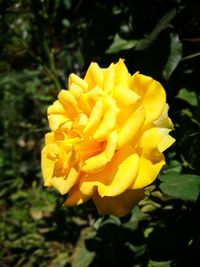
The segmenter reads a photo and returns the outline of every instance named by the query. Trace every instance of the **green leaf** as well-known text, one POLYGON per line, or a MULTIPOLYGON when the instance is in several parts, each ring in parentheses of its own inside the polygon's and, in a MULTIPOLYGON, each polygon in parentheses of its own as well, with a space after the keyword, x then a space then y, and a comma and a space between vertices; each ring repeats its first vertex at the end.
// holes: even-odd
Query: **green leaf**
POLYGON ((70 9, 72 4, 72 0, 63 0, 64 8, 65 6, 66 10, 69 10, 70 9))
POLYGON ((164 68, 162 75, 165 80, 169 80, 170 77, 173 72, 174 71, 181 60, 182 56, 182 44, 180 41, 178 34, 173 34, 173 33, 169 36, 171 37, 170 50, 170 54, 168 58, 167 62, 164 68))
POLYGON ((169 161, 167 165, 166 164, 164 168, 165 172, 166 173, 170 172, 181 173, 182 169, 182 165, 180 161, 172 159, 170 160, 169 161))
POLYGON ((155 27, 152 31, 152 32, 147 35, 143 38, 139 40, 134 39, 128 40, 123 39, 117 34, 115 35, 114 40, 110 47, 107 49, 106 53, 110 54, 115 53, 117 53, 121 51, 130 49, 135 48, 136 51, 143 50, 149 47, 155 40, 158 36, 160 32, 168 27, 169 27, 170 22, 174 17, 176 13, 176 11, 177 10, 173 9, 172 10, 165 14, 159 21, 155 27))
POLYGON ((166 173, 168 174, 164 174, 159 177, 160 181, 161 181, 160 188, 164 193, 168 195, 185 201, 196 201, 199 195, 200 191, 200 176, 189 174, 188 174, 166 173))
POLYGON ((70 259, 68 254, 66 253, 68 252, 60 252, 54 260, 50 263, 49 267, 65 267, 68 262, 69 264, 70 259))
POLYGON ((143 255, 145 251, 146 247, 145 243, 144 245, 134 245, 129 242, 126 242, 125 246, 132 252, 134 253, 134 257, 138 257, 143 255))
POLYGON ((69 26, 70 28, 70 21, 67 19, 63 19, 62 21, 62 25, 68 28, 69 26))
POLYGON ((192 106, 196 106, 198 105, 198 101, 196 93, 194 91, 190 91, 186 88, 182 88, 182 90, 181 88, 177 96, 176 97, 187 102, 188 103, 192 106))
POLYGON ((124 223, 124 227, 132 230, 136 230, 138 226, 141 221, 144 221, 149 219, 149 215, 145 213, 144 214, 138 206, 136 206, 132 209, 131 216, 128 222, 124 223))
POLYGON ((93 236, 93 232, 91 232, 91 228, 89 226, 88 228, 84 228, 81 232, 80 238, 79 239, 74 250, 71 260, 72 264, 72 267, 88 267, 91 263, 93 260, 95 256, 95 252, 87 250, 85 243, 85 240, 90 237, 93 236))
POLYGON ((136 40, 126 40, 121 38, 118 33, 117 33, 114 38, 114 40, 110 47, 106 50, 106 53, 110 54, 115 53, 117 53, 121 51, 130 49, 136 46, 136 45, 138 41, 136 40))

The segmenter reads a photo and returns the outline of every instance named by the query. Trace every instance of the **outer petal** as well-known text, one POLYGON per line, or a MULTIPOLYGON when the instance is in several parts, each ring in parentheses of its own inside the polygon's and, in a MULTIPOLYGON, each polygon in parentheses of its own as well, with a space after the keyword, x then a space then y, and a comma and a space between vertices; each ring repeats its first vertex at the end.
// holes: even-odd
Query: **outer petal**
MULTIPOLYGON (((122 147, 125 144, 131 142, 138 132, 142 126, 144 122, 145 118, 145 113, 144 108, 143 106, 139 106, 132 114, 127 120, 124 124, 119 130, 118 141, 118 148, 122 147)), ((125 113, 124 116, 126 115, 125 113)))
POLYGON ((63 105, 58 101, 58 100, 54 102, 53 105, 50 106, 47 111, 49 123, 50 128, 54 131, 58 129, 60 126, 61 125, 66 122, 66 121, 70 119, 71 113, 67 113, 67 112, 63 105))
POLYGON ((139 171, 134 184, 132 188, 135 189, 140 189, 145 187, 152 183, 155 180, 159 173, 162 167, 165 163, 164 156, 161 157, 163 158, 159 161, 155 163, 151 162, 149 159, 142 157, 140 159, 139 167, 139 171))
POLYGON ((173 124, 171 120, 168 116, 168 112, 169 108, 168 104, 166 103, 164 107, 163 111, 160 116, 161 117, 159 117, 152 123, 156 126, 160 128, 164 128, 169 129, 169 131, 173 130, 173 124))
POLYGON ((129 87, 132 89, 143 98, 145 108, 146 112, 146 119, 145 124, 151 123, 152 122, 158 118, 161 114, 165 106, 166 100, 166 95, 164 90, 161 84, 150 77, 143 75, 142 75, 137 72, 130 79, 129 87))
POLYGON ((166 133, 161 130, 161 129, 154 127, 145 131, 140 141, 140 148, 141 146, 143 150, 142 155, 152 160, 152 161, 156 161, 159 156, 160 158, 160 153, 158 152, 162 152, 166 149, 175 141, 172 137, 168 135, 168 130, 166 133))
POLYGON ((79 190, 79 186, 78 185, 74 187, 69 191, 67 198, 64 203, 65 206, 70 206, 79 205, 85 202, 91 198, 91 195, 85 195, 79 190))
POLYGON ((159 143, 158 148, 160 152, 162 152, 172 145, 175 141, 175 139, 169 135, 169 133, 173 128, 173 124, 171 120, 168 116, 168 112, 169 108, 168 104, 165 104, 164 110, 163 111, 159 118, 155 121, 152 123, 155 125, 159 128, 162 134, 162 141, 159 143))
POLYGON ((163 110, 165 106, 166 100, 166 95, 164 90, 160 83, 156 81, 154 81, 151 85, 146 92, 144 96, 144 104, 146 112, 146 119, 145 124, 150 123, 157 119, 161 115, 163 110))
POLYGON ((51 105, 48 109, 47 113, 49 114, 47 115, 54 114, 65 114, 66 112, 66 111, 62 104, 57 100, 52 104, 54 105, 51 105))
POLYGON ((89 89, 91 89, 95 86, 97 85, 102 88, 103 88, 104 76, 102 69, 99 67, 97 63, 92 62, 89 67, 85 77, 84 80, 88 83, 89 87, 89 89))
POLYGON ((144 190, 142 189, 140 190, 129 190, 115 197, 100 197, 96 192, 92 198, 94 202, 99 213, 104 215, 108 214, 112 214, 119 217, 124 216, 129 213, 134 206, 143 198, 144 198, 144 190))
POLYGON ((76 182, 79 175, 79 173, 75 168, 71 168, 67 177, 54 177, 52 180, 52 186, 54 186, 60 193, 60 194, 64 195, 64 194, 68 193, 68 192, 76 182))
POLYGON ((82 79, 78 76, 72 73, 73 74, 70 74, 68 81, 68 87, 70 87, 73 83, 82 88, 84 90, 82 91, 87 91, 88 87, 88 85, 86 81, 82 79))
POLYGON ((159 151, 162 152, 164 151, 169 147, 175 142, 175 139, 169 135, 167 134, 163 134, 163 137, 161 142, 159 143, 158 148, 159 151))
POLYGON ((98 189, 98 191, 101 197, 106 196, 115 196, 119 194, 132 187, 132 185, 137 175, 139 158, 138 157, 134 150, 131 146, 125 146, 117 151, 114 156, 111 162, 107 164, 107 165, 103 171, 89 175, 87 175, 80 180, 80 190, 85 194, 89 196, 96 186, 98 189))
POLYGON ((67 122, 69 121, 69 118, 66 116, 62 114, 52 114, 48 116, 49 125, 52 131, 56 131, 58 129, 67 122))
POLYGON ((106 69, 105 74, 104 82, 103 87, 103 88, 106 93, 111 93, 113 88, 114 88, 115 84, 115 65, 113 63, 106 69))
POLYGON ((129 83, 130 75, 126 66, 123 59, 120 59, 115 65, 116 69, 115 82, 116 84, 120 84, 126 87, 128 87, 129 83))
POLYGON ((53 176, 55 163, 56 158, 56 154, 53 153, 56 152, 57 152, 57 145, 55 144, 48 144, 50 145, 46 145, 42 150, 41 157, 41 167, 44 180, 44 185, 46 186, 50 186, 52 185, 52 181, 51 180, 53 176), (49 157, 49 155, 52 155, 52 157, 49 157))
POLYGON ((50 132, 46 134, 45 137, 45 143, 46 145, 51 144, 53 144, 55 141, 54 133, 50 132))
POLYGON ((119 165, 114 178, 112 182, 107 186, 99 186, 98 190, 99 194, 101 197, 108 196, 116 196, 122 193, 129 188, 133 183, 137 175, 139 162, 139 156, 135 153, 134 153, 130 155, 119 165))
POLYGON ((160 130, 158 128, 154 127, 145 131, 142 136, 140 142, 139 140, 140 145, 143 149, 143 154, 151 156, 151 155, 148 154, 151 153, 152 149, 153 151, 157 148, 158 144, 162 141, 162 134, 160 130))
POLYGON ((69 91, 65 90, 61 90, 61 91, 58 96, 59 101, 60 101, 65 108, 66 110, 66 112, 70 112, 71 114, 69 115, 73 116, 76 116, 79 109, 77 101, 74 95, 69 91))
POLYGON ((139 95, 140 95, 142 98, 150 86, 153 82, 154 81, 151 77, 144 75, 138 73, 140 72, 136 72, 134 75, 133 74, 129 80, 129 88, 130 88, 134 91, 139 95))

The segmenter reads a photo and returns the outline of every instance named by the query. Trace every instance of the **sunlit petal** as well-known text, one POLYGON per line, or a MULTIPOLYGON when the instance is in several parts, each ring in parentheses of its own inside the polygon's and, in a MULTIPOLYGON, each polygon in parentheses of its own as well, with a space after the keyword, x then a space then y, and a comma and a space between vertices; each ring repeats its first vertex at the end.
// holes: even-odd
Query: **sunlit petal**
POLYGON ((139 167, 139 171, 135 181, 132 188, 135 189, 140 189, 145 187, 149 185, 155 180, 159 173, 162 167, 165 163, 164 157, 162 156, 161 155, 161 160, 157 162, 153 163, 152 161, 146 158, 142 157, 140 158, 139 167))
POLYGON ((135 137, 142 126, 145 120, 145 111, 143 106, 139 106, 127 120, 119 130, 118 139, 118 146, 119 148, 125 144, 130 142, 134 140, 132 139, 135 137))
POLYGON ((112 98, 107 96, 103 98, 104 114, 102 121, 93 136, 95 140, 96 139, 100 140, 104 139, 104 137, 108 136, 112 129, 113 130, 116 125, 118 115, 120 110, 119 109, 116 104, 116 103, 112 98))
POLYGON ((108 162, 110 162, 115 152, 117 145, 117 133, 118 132, 114 131, 108 136, 108 139, 107 144, 105 150, 101 153, 95 156, 91 157, 85 161, 83 165, 82 170, 87 173, 93 173, 101 170, 105 167, 108 162))
POLYGON ((115 65, 113 63, 106 69, 105 74, 105 76, 104 81, 103 88, 106 93, 111 93, 115 85, 115 65))
POLYGON ((123 59, 118 59, 120 60, 116 63, 115 68, 116 68, 115 72, 116 70, 115 79, 115 83, 118 84, 122 85, 126 87, 128 87, 129 83, 130 75, 126 66, 123 59))
POLYGON ((64 195, 64 194, 68 193, 68 192, 76 182, 79 175, 79 173, 75 168, 71 168, 67 176, 65 177, 54 177, 52 180, 52 186, 54 186, 60 193, 60 194, 64 195))
POLYGON ((73 83, 82 88, 84 90, 82 91, 87 91, 88 87, 88 85, 86 81, 82 79, 78 76, 77 75, 72 73, 73 74, 70 74, 68 81, 68 86, 70 87, 73 83))
POLYGON ((97 85, 101 88, 103 88, 104 76, 102 69, 99 67, 97 63, 92 62, 89 67, 85 77, 84 79, 89 85, 90 89, 91 89, 96 85, 97 85))
POLYGON ((113 92, 113 96, 117 101, 118 104, 123 107, 124 106, 129 106, 127 107, 133 106, 142 98, 136 93, 132 90, 119 84, 120 85, 115 86, 113 92))
POLYGON ((116 152, 111 162, 107 164, 103 171, 83 176, 80 182, 80 190, 87 195, 91 193, 96 186, 101 197, 105 196, 115 196, 119 194, 132 187, 133 182, 136 177, 138 170, 139 157, 131 146, 125 146, 116 152))

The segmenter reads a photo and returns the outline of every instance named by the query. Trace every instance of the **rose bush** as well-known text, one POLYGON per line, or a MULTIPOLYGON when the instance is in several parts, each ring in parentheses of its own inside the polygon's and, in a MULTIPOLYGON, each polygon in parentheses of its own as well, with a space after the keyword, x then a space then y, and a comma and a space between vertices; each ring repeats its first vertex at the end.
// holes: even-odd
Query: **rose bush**
POLYGON ((122 59, 115 64, 111 64, 108 68, 100 68, 97 63, 91 63, 83 80, 75 74, 69 75, 68 90, 63 90, 59 93, 58 98, 48 109, 48 118, 51 131, 45 135, 45 145, 42 151, 42 169, 45 186, 54 187, 62 194, 69 194, 64 204, 68 206, 80 204, 92 198, 100 214, 111 214, 122 216, 128 213, 132 208, 144 195, 144 188, 155 180, 165 162, 163 152, 175 141, 168 133, 174 127, 168 115, 168 106, 166 102, 166 94, 161 84, 150 77, 141 74, 137 72, 131 76, 128 71, 122 59))

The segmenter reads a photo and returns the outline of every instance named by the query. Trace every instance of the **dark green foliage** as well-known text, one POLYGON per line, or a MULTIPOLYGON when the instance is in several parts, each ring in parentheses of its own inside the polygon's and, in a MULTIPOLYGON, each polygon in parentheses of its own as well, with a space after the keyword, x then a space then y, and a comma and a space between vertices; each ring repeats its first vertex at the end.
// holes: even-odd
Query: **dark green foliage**
POLYGON ((199 77, 200 63, 200 4, 198 0, 129 0, 125 1, 85 0, 76 1, 68 0, 1 0, 0 6, 0 129, 0 267, 32 267, 36 266, 63 267, 102 267, 111 266, 142 267, 199 266, 200 236, 199 194, 200 184, 200 81, 199 77), (100 217, 91 202, 79 207, 67 208, 62 206, 64 198, 51 189, 44 188, 40 167, 40 156, 44 135, 48 130, 46 115, 46 108, 55 100, 60 88, 66 88, 68 74, 73 72, 82 76, 91 61, 97 61, 102 67, 107 66, 113 61, 117 61, 120 57, 125 59, 130 72, 139 71, 160 81, 166 89, 167 101, 170 106, 170 115, 176 127, 172 134, 178 140, 166 153, 166 165, 156 182, 146 189, 146 196, 130 214, 120 219, 113 216, 100 217))
POLYGON ((181 199, 187 201, 197 201, 198 197, 199 197, 200 185, 200 176, 189 174, 179 174, 171 172, 170 172, 166 174, 165 174, 160 177, 160 179, 162 182, 160 186, 161 190, 165 193, 176 198, 181 199))

